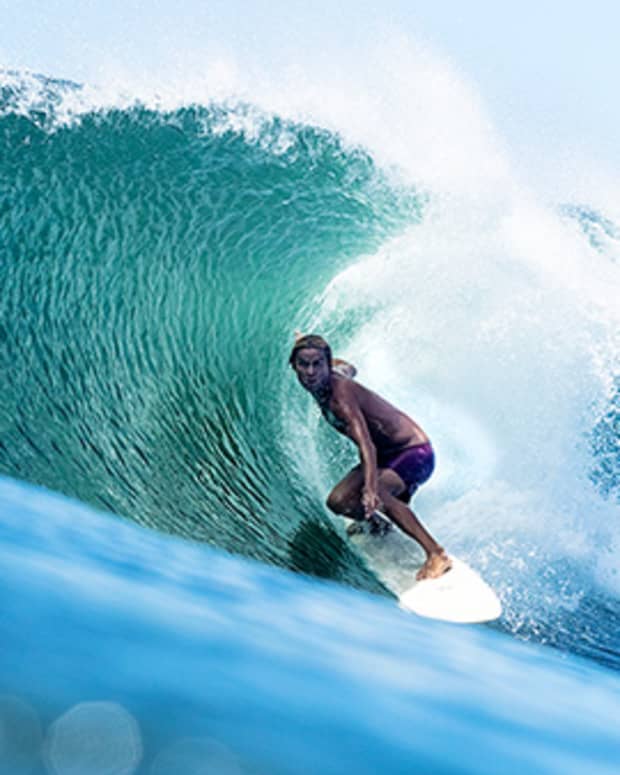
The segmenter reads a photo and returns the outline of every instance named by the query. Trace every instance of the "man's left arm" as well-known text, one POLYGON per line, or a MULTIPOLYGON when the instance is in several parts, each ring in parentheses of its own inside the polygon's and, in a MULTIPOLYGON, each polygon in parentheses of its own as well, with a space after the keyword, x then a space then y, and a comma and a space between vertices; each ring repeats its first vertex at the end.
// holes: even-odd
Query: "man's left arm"
POLYGON ((338 374, 347 378, 352 379, 356 376, 357 370, 355 366, 342 359, 338 358, 334 358, 332 361, 332 371, 338 374))

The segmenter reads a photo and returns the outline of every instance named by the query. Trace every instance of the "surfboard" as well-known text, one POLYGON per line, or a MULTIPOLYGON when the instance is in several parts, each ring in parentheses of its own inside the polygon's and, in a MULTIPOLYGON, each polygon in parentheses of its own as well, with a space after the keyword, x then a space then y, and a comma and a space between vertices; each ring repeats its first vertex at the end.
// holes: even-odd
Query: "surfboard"
POLYGON ((458 623, 481 623, 497 619, 502 613, 501 603, 492 588, 470 567, 463 561, 449 554, 453 567, 439 578, 414 581, 412 586, 399 596, 399 607, 422 616, 458 623))
MULTIPOLYGON (((498 618, 502 611, 501 603, 493 589, 483 580, 481 576, 464 561, 449 553, 453 567, 439 578, 416 581, 416 573, 423 565, 425 558, 418 546, 396 528, 388 531, 363 529, 352 533, 351 539, 383 582, 397 596, 399 607, 420 616, 458 623, 479 623, 491 621, 498 618)), ((391 524, 387 517, 379 512, 375 512, 375 516, 380 523, 391 524)), ((355 526, 364 528, 368 523, 355 523, 355 526)))

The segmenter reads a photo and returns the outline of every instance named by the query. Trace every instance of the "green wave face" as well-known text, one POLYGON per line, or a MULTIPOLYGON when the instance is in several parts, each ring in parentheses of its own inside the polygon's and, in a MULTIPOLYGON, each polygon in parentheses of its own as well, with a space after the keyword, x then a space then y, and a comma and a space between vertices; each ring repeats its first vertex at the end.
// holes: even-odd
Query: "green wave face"
POLYGON ((0 125, 0 275, 2 282, 0 330, 0 472, 57 490, 151 526, 271 562, 364 585, 373 584, 323 518, 322 497, 294 476, 282 440, 283 385, 295 381, 286 364, 294 327, 305 325, 327 281, 349 262, 420 216, 420 198, 389 183, 365 153, 345 147, 336 135, 262 115, 248 106, 192 107, 164 114, 138 106, 122 110, 91 111, 66 124, 55 121, 56 97, 69 86, 49 83, 41 106, 19 111, 16 91, 4 88, 0 125))

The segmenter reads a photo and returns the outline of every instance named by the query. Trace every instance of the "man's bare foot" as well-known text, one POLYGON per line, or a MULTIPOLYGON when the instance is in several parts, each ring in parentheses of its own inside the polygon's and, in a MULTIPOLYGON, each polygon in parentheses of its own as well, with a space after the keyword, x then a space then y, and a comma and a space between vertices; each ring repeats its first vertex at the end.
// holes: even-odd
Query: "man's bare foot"
POLYGON ((354 522, 348 525, 346 531, 349 536, 353 536, 368 533, 373 536, 384 536, 390 532, 393 528, 392 523, 385 518, 379 516, 375 513, 366 519, 354 522))
POLYGON ((440 552, 430 555, 422 567, 416 575, 416 580, 431 579, 440 577, 452 567, 452 562, 443 549, 440 552))
POLYGON ((375 511, 367 520, 369 527, 370 534, 373 535, 384 536, 392 530, 393 526, 391 522, 377 513, 375 511))

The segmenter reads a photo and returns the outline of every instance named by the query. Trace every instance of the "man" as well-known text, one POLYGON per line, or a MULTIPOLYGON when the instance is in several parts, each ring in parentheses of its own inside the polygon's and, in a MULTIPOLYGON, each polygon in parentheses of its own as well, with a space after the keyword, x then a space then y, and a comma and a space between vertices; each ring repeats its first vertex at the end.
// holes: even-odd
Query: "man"
POLYGON ((327 500, 328 507, 335 513, 359 520, 371 520, 376 510, 380 509, 404 532, 418 542, 426 553, 426 561, 417 575, 418 579, 439 577, 451 568, 451 562, 444 550, 427 531, 407 504, 418 487, 430 477, 434 467, 434 454, 428 437, 414 421, 378 395, 354 380, 356 369, 340 359, 333 360, 330 347, 322 337, 315 335, 298 335, 289 360, 301 384, 316 400, 324 417, 336 430, 350 438, 359 448, 360 461, 331 492, 327 500))

